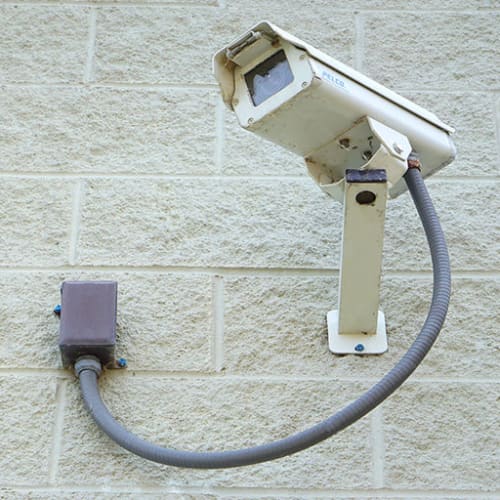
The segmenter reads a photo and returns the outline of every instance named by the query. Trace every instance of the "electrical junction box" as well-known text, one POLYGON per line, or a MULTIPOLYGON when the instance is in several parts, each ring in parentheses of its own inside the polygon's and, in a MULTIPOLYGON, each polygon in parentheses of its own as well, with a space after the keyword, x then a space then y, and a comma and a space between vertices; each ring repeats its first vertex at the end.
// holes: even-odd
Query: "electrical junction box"
POLYGON ((117 281, 64 281, 61 288, 61 313, 59 345, 64 368, 72 366, 81 355, 92 355, 98 357, 104 367, 114 364, 115 358, 117 301, 117 281))

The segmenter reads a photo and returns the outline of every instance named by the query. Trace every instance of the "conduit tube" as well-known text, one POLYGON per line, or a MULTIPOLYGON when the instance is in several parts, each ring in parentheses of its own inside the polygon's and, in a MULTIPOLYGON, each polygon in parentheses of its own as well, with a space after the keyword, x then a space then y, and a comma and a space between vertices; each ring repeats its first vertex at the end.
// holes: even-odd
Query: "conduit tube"
POLYGON ((408 378, 421 362, 434 343, 444 322, 448 307, 451 285, 449 258, 445 239, 437 216, 419 170, 410 167, 405 175, 405 179, 423 224, 432 257, 434 283, 432 301, 426 320, 418 336, 404 356, 382 379, 357 399, 335 414, 310 428, 280 440, 258 446, 236 450, 216 452, 195 452, 164 448, 141 439, 127 430, 117 422, 109 412, 101 399, 98 387, 98 379, 101 369, 98 358, 81 357, 75 365, 75 371, 79 377, 81 390, 86 407, 99 427, 112 439, 122 447, 146 459, 164 464, 180 467, 208 469, 209 468, 228 468, 253 464, 275 459, 301 451, 341 431, 368 413, 388 397, 408 378))

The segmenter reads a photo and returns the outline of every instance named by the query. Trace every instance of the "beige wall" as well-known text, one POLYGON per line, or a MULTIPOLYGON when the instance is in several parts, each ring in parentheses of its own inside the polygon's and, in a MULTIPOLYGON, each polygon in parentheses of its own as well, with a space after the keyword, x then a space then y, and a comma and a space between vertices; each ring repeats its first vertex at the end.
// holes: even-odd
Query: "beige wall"
POLYGON ((444 499, 499 498, 498 365, 500 262, 499 242, 500 4, 497 0, 433 0, 413 2, 394 0, 280 2, 231 0, 83 1, 20 2, 0 0, 0 449, 0 498, 16 498, 435 498, 444 499), (342 209, 313 185, 300 159, 243 132, 222 104, 211 71, 211 54, 253 23, 265 17, 434 112, 457 128, 458 159, 428 184, 448 237, 454 274, 452 305, 445 329, 432 352, 408 383, 382 406, 338 436, 303 453, 267 464, 225 471, 190 471, 151 464, 122 450, 99 432, 83 409, 74 375, 61 369, 57 345, 58 320, 52 313, 63 279, 117 279, 119 283, 119 354, 129 359, 129 370, 105 374, 100 383, 104 398, 119 419, 137 433, 156 442, 191 449, 212 449, 247 446, 287 435, 325 418, 383 375, 404 352, 423 322, 431 294, 430 261, 421 228, 408 194, 389 203, 381 300, 388 324, 390 351, 381 357, 336 357, 328 353, 324 315, 336 302, 342 209))

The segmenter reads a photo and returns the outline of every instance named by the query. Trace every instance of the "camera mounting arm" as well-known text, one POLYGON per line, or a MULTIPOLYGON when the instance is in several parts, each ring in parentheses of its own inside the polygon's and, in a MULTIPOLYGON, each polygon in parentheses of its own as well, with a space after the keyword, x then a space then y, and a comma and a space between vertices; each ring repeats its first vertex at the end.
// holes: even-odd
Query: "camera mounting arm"
POLYGON ((310 155, 306 159, 310 174, 327 194, 344 202, 344 215, 338 308, 327 315, 330 351, 337 354, 379 354, 387 351, 387 344, 384 314, 379 309, 379 296, 386 203, 389 188, 399 181, 407 169, 407 160, 411 152, 411 146, 407 137, 369 117, 365 117, 346 132, 310 155), (340 159, 339 167, 322 160, 333 156, 340 159), (342 165, 349 167, 342 171, 342 165))
POLYGON ((387 179, 386 170, 378 169, 368 170, 347 170, 345 174, 344 191, 344 219, 339 290, 338 309, 328 313, 327 318, 330 350, 337 354, 379 354, 387 351, 387 344, 384 314, 379 309, 379 295, 387 189, 387 179))

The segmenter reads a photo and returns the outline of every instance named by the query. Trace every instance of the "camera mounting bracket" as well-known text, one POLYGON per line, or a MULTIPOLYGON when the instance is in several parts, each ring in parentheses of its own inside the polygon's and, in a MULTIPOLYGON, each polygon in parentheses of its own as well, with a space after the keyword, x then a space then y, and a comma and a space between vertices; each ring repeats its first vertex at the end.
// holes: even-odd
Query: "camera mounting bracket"
POLYGON ((387 175, 385 169, 351 170, 345 171, 344 202, 344 222, 341 260, 338 309, 328 313, 327 318, 330 351, 337 354, 379 354, 387 351, 387 343, 384 314, 379 310, 379 294, 386 204, 387 198, 387 175))
POLYGON ((311 153, 305 158, 309 173, 324 192, 339 201, 344 201, 345 178, 344 173, 346 169, 385 169, 387 173, 387 180, 389 190, 400 180, 407 170, 407 160, 412 150, 409 140, 405 135, 368 116, 366 116, 359 120, 350 128, 328 143, 311 153), (331 165, 330 158, 336 158, 336 165, 331 165))

